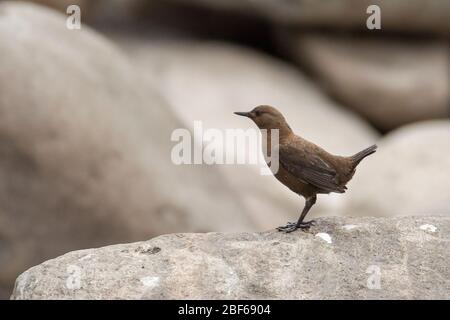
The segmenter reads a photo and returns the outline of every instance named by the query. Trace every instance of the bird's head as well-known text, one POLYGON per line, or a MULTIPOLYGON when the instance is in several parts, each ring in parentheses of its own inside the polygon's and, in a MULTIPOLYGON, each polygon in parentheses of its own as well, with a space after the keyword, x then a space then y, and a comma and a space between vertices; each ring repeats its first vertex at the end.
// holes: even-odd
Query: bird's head
POLYGON ((284 117, 277 109, 271 106, 265 105, 259 105, 249 112, 233 112, 238 115, 247 117, 253 120, 257 126, 261 129, 275 129, 284 130, 288 129, 291 130, 284 117))

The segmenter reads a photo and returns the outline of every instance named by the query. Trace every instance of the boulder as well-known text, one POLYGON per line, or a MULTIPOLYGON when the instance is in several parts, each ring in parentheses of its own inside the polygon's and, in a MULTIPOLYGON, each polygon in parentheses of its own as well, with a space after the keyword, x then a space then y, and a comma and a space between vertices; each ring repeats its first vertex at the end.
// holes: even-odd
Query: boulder
POLYGON ((428 215, 432 214, 445 215, 450 213, 450 194, 449 190, 450 178, 448 171, 450 167, 450 120, 438 120, 418 123, 406 126, 396 130, 386 136, 380 141, 377 153, 365 160, 365 165, 359 166, 355 175, 350 183, 343 207, 343 214, 351 214, 364 213, 364 215, 380 216, 403 215, 428 215))
POLYGON ((67 30, 64 16, 39 6, 20 2, 0 2, 0 288, 9 292, 17 275, 32 265, 71 250, 142 239, 169 232, 189 232, 244 230, 256 229, 238 195, 227 184, 215 167, 176 166, 171 161, 171 132, 183 126, 156 91, 149 87, 128 59, 111 43, 85 26, 80 30, 67 30))
MULTIPOLYGON (((216 42, 151 42, 140 39, 116 37, 115 39, 130 54, 131 58, 148 77, 147 82, 158 89, 168 101, 180 119, 191 129, 196 120, 202 121, 203 129, 213 128, 221 130, 257 128, 249 119, 234 115, 233 111, 249 111, 257 105, 266 104, 275 106, 285 115, 295 132, 334 153, 348 155, 353 154, 374 143, 379 136, 367 123, 351 112, 327 99, 314 84, 292 66, 274 58, 242 47, 216 42)), ((232 188, 239 191, 259 228, 263 230, 297 219, 304 204, 304 200, 279 183, 273 176, 260 175, 261 165, 219 165, 232 188)), ((331 195, 321 197, 311 215, 333 215, 340 204, 341 196, 331 195)))
POLYGON ((448 45, 442 42, 389 40, 378 38, 356 38, 348 37, 314 35, 308 35, 287 37, 285 44, 289 49, 294 59, 309 69, 322 83, 332 96, 366 118, 383 131, 391 130, 404 124, 429 119, 446 117, 450 116, 450 80, 449 76, 450 64, 450 54, 448 45))
POLYGON ((288 234, 272 231, 257 233, 233 233, 175 234, 160 236, 148 241, 71 252, 29 269, 18 277, 11 298, 16 299, 449 299, 448 280, 450 276, 448 265, 450 257, 450 217, 424 217, 382 218, 322 218, 309 232, 299 231, 288 234))
POLYGON ((67 8, 71 5, 76 5, 80 7, 82 15, 83 17, 83 13, 88 13, 88 11, 92 8, 88 1, 86 0, 27 0, 30 2, 50 7, 64 13, 66 13, 67 8))
POLYGON ((386 31, 416 32, 423 33, 450 34, 450 21, 448 17, 450 13, 450 2, 439 0, 429 0, 425 2, 421 0, 350 0, 316 1, 293 0, 287 1, 272 0, 258 1, 224 0, 181 0, 186 4, 198 5, 217 10, 224 10, 238 12, 251 16, 256 15, 265 17, 277 23, 284 25, 288 24, 297 26, 320 27, 363 30, 367 30, 366 22, 373 11, 367 12, 368 6, 375 5, 380 6, 381 18, 381 30, 386 31))
POLYGON ((82 24, 86 23, 98 27, 104 26, 106 29, 109 23, 119 23, 121 22, 130 23, 131 19, 135 18, 134 10, 138 9, 138 5, 142 0, 129 0, 125 1, 119 0, 97 0, 93 1, 85 0, 25 0, 29 2, 32 2, 52 8, 65 14, 67 13, 67 8, 72 5, 76 5, 80 7, 81 19, 82 24))

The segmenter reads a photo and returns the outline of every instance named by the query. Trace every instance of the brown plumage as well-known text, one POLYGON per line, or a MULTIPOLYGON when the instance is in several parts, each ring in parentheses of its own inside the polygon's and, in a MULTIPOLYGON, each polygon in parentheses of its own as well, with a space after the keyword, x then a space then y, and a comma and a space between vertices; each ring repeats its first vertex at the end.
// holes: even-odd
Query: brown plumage
POLYGON ((267 150, 271 151, 270 140, 270 129, 279 129, 279 168, 275 176, 278 180, 294 192, 305 198, 305 206, 297 223, 289 223, 285 226, 277 228, 279 231, 292 232, 299 228, 308 228, 312 225, 314 221, 304 222, 303 220, 310 209, 315 203, 317 198, 317 194, 327 194, 332 192, 339 193, 344 193, 346 189, 346 184, 354 175, 356 166, 366 157, 376 151, 377 146, 373 145, 349 157, 332 155, 320 147, 294 134, 292 130, 287 123, 283 115, 276 108, 269 106, 259 106, 248 112, 235 112, 235 114, 251 118, 260 129, 267 129, 269 145, 267 150))

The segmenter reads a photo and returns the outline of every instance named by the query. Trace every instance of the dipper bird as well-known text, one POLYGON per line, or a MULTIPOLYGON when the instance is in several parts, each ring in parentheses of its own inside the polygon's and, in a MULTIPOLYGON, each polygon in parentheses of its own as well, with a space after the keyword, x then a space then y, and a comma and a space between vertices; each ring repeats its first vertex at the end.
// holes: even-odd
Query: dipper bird
POLYGON ((377 146, 373 145, 349 157, 333 155, 311 142, 295 134, 290 127, 281 113, 273 107, 266 105, 261 105, 248 112, 235 112, 235 114, 251 118, 260 129, 267 129, 268 144, 267 149, 271 153, 270 136, 270 129, 279 129, 279 168, 275 175, 277 179, 291 190, 305 198, 305 205, 297 222, 288 224, 277 228, 277 231, 292 232, 298 229, 308 229, 315 221, 304 222, 305 217, 316 201, 317 194, 344 193, 346 189, 346 185, 354 175, 356 166, 366 157, 376 152, 377 146))

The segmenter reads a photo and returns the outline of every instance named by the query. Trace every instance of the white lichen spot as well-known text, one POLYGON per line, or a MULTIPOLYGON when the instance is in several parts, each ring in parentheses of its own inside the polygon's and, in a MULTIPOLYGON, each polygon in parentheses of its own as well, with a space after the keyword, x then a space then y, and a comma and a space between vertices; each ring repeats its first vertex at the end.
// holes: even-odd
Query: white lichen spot
POLYGON ((81 288, 82 274, 82 268, 76 265, 67 265, 66 271, 68 275, 67 279, 66 280, 66 287, 71 290, 78 290, 81 288))
POLYGON ((354 229, 358 227, 357 225, 349 224, 347 225, 345 225, 342 227, 343 229, 349 231, 347 230, 351 230, 354 229))
POLYGON ((315 236, 320 238, 330 244, 332 243, 332 239, 330 235, 327 233, 317 233, 315 236))
POLYGON ((432 233, 436 232, 437 228, 436 226, 429 224, 424 224, 419 227, 422 230, 432 232, 434 232, 432 233))
POLYGON ((145 286, 150 288, 154 288, 158 286, 159 284, 160 278, 158 277, 152 276, 148 276, 140 279, 141 283, 145 286))

